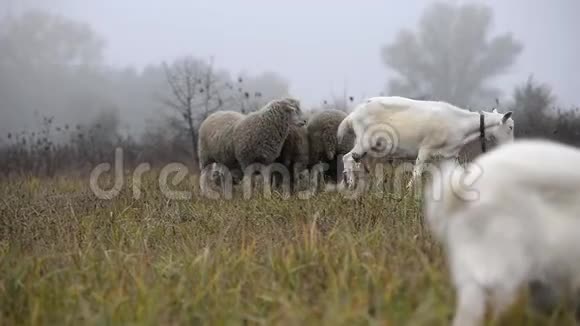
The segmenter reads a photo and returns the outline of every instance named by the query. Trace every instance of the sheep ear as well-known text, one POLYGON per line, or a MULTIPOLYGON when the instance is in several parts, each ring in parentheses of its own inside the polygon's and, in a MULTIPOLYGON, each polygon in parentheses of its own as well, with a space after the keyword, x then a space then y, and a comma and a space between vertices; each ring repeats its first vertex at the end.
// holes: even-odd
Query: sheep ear
POLYGON ((492 111, 492 113, 498 113, 497 107, 496 109, 495 107, 492 111))
POLYGON ((513 113, 514 112, 510 111, 504 114, 502 119, 502 123, 504 123, 509 119, 510 119, 513 114, 513 113))

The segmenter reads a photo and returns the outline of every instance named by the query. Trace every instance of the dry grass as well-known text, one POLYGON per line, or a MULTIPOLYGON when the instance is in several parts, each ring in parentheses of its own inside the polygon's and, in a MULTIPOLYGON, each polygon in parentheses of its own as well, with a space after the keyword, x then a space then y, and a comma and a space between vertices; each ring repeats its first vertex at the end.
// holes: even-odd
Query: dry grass
MULTIPOLYGON (((195 197, 187 201, 171 201, 163 197, 152 177, 146 181, 143 198, 135 201, 128 187, 114 200, 97 200, 88 189, 88 180, 60 178, 51 179, 21 178, 0 183, 0 325, 23 324, 93 325, 126 324, 220 324, 439 325, 447 324, 452 314, 454 298, 449 282, 441 250, 421 225, 420 203, 410 197, 402 202, 370 195, 357 200, 348 200, 336 193, 323 193, 309 200, 256 198, 249 200, 214 201, 195 197)), ((529 324, 532 320, 531 314, 520 307, 511 314, 509 324, 529 324)), ((561 326, 565 318, 553 322, 561 326)))

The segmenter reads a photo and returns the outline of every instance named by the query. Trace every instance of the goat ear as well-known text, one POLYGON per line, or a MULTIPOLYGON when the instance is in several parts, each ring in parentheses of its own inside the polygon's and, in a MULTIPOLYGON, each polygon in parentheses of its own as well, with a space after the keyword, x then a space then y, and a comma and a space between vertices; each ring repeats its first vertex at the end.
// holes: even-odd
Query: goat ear
POLYGON ((498 113, 497 107, 496 109, 495 107, 492 111, 492 113, 498 113))
POLYGON ((504 114, 502 119, 502 123, 504 123, 509 119, 510 119, 513 113, 514 112, 510 111, 504 114))

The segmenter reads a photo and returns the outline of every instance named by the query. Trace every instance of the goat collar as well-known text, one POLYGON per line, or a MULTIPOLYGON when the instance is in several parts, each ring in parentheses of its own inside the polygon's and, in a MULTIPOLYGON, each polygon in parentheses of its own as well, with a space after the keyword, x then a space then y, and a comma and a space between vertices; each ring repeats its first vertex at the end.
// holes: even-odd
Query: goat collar
POLYGON ((483 113, 481 111, 480 114, 480 128, 479 126, 480 132, 480 137, 481 149, 484 154, 486 152, 485 133, 485 117, 483 113))

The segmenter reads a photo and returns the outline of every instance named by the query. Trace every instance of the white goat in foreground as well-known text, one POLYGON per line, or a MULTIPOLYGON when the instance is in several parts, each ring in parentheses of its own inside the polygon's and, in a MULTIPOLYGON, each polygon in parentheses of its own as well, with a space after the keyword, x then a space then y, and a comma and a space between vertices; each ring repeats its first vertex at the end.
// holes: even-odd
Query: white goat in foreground
POLYGON ((538 282, 545 285, 557 294, 557 299, 571 299, 573 304, 578 304, 580 285, 580 167, 580 150, 568 146, 545 141, 525 140, 502 146, 475 159, 472 171, 465 174, 453 161, 441 162, 442 173, 425 188, 425 216, 431 230, 444 245, 457 298, 457 304, 453 325, 462 326, 479 325, 483 322, 487 303, 491 304, 495 319, 513 303, 522 287, 538 282), (468 188, 459 188, 457 183, 449 182, 459 175, 475 181, 468 188), (461 196, 469 191, 470 196, 476 193, 478 198, 468 198, 461 196), (441 189, 442 198, 432 196, 441 189))
POLYGON ((513 142, 513 134, 514 122, 511 118, 512 112, 501 114, 496 111, 476 113, 461 109, 445 102, 427 101, 422 101, 399 97, 373 97, 356 107, 352 113, 344 119, 338 130, 337 135, 339 142, 351 127, 356 136, 354 148, 348 153, 344 155, 343 160, 347 185, 352 186, 354 182, 353 168, 355 164, 368 154, 374 157, 393 158, 417 158, 413 172, 413 177, 408 185, 409 189, 421 175, 426 161, 433 156, 441 156, 445 158, 456 158, 464 146, 482 136, 486 138, 495 138, 498 143, 513 142))

